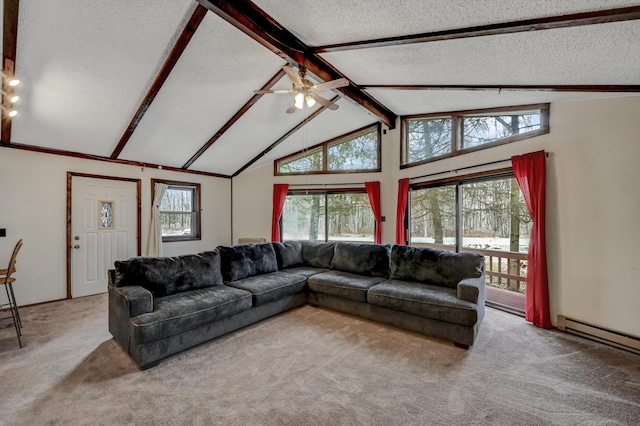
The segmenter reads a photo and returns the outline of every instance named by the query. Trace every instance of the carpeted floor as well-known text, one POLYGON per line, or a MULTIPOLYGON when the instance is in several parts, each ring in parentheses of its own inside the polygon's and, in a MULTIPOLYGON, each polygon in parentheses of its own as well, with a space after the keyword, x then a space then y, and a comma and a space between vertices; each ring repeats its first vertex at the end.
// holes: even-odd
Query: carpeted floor
POLYGON ((467 352, 450 343, 309 306, 293 310, 175 356, 146 371, 140 372, 107 332, 107 299, 106 294, 22 309, 25 348, 19 350, 13 329, 0 329, 0 424, 14 425, 79 424, 127 425, 143 424, 158 425, 458 425, 481 424, 518 425, 636 425, 640 424, 640 356, 560 332, 536 329, 518 317, 489 308, 476 344, 467 352))

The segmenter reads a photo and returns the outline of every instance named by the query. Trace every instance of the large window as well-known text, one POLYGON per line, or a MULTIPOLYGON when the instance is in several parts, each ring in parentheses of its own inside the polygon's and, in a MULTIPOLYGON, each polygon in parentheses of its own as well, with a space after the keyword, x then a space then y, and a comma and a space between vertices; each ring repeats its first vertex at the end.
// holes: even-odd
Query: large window
POLYGON ((200 229, 200 184, 170 181, 165 181, 153 180, 153 182, 162 182, 168 184, 168 188, 165 193, 159 208, 162 237, 163 242, 176 241, 192 240, 201 238, 200 229))
POLYGON ((484 255, 487 284, 487 300, 495 305, 519 312, 524 312, 524 298, 527 267, 527 254, 532 222, 517 183, 512 172, 506 170, 494 175, 466 179, 462 178, 427 184, 415 184, 411 186, 409 202, 410 245, 454 251, 472 251, 484 255))
POLYGON ((306 174, 376 172, 381 170, 380 161, 380 125, 376 124, 362 128, 350 133, 279 159, 274 162, 274 174, 279 175, 306 174))
POLYGON ((402 117, 403 137, 401 157, 402 161, 401 168, 422 164, 444 158, 540 135, 548 132, 548 104, 540 104, 519 107, 447 113, 402 117))
POLYGON ((350 190, 348 191, 306 192, 291 192, 286 198, 283 211, 281 231, 283 240, 341 241, 373 243, 375 221, 366 192, 350 190))

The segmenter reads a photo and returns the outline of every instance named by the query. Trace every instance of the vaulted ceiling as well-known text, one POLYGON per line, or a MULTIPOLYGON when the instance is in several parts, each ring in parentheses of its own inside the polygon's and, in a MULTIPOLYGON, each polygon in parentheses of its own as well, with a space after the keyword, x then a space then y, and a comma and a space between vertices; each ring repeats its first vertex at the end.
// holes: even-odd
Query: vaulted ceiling
MULTIPOLYGON (((3 0, 3 72, 22 80, 14 90, 5 78, 2 90, 21 95, 16 118, 2 117, 2 146, 136 164, 159 165, 171 169, 230 176, 267 164, 280 157, 378 121, 392 128, 401 115, 632 95, 640 93, 640 1, 609 0, 511 1, 424 0, 348 2, 341 0, 259 0, 251 1, 177 0, 58 0, 36 1, 3 0), (253 94, 258 89, 290 89, 292 83, 282 70, 284 64, 307 66, 311 80, 317 83, 341 77, 349 78, 350 86, 322 94, 335 99, 340 108, 332 111, 318 105, 290 114, 285 113, 294 95, 253 94)), ((2 104, 9 107, 6 93, 2 104)))

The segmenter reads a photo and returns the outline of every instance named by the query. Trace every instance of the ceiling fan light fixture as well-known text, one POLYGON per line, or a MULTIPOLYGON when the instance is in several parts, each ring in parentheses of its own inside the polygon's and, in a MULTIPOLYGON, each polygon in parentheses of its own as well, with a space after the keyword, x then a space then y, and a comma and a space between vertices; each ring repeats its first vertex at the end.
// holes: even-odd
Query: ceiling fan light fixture
POLYGON ((315 99, 309 95, 308 94, 305 98, 307 106, 310 108, 312 108, 316 103, 315 99))
POLYGON ((295 96, 295 107, 299 109, 303 109, 305 98, 304 94, 302 93, 297 93, 295 96))

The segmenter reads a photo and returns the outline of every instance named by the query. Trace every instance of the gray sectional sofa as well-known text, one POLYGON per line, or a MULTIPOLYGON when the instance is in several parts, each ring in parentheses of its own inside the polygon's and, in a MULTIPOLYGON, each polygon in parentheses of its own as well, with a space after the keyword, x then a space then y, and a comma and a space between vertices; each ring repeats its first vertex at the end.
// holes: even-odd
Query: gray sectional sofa
POLYGON ((109 271, 109 330, 117 342, 142 369, 152 367, 164 358, 242 327, 307 303, 453 341, 458 346, 466 348, 473 344, 484 315, 485 288, 484 257, 473 253, 456 253, 414 247, 344 243, 319 243, 304 241, 289 241, 282 243, 250 244, 230 247, 221 246, 214 250, 192 255, 150 258, 137 257, 115 263, 115 269, 109 271))

